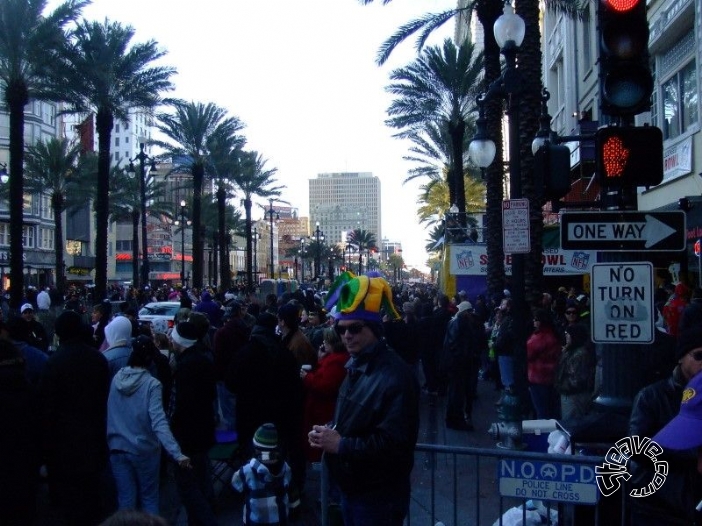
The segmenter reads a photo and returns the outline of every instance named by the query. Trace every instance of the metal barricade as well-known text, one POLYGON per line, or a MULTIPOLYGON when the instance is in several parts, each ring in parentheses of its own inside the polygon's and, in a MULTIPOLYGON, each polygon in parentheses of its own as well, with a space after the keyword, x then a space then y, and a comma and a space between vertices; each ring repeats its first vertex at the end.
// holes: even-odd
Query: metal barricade
MULTIPOLYGON (((599 456, 571 455, 558 455, 514 450, 448 446, 429 444, 417 444, 415 451, 415 463, 412 475, 412 488, 409 513, 406 522, 407 526, 433 526, 496 525, 503 526, 503 514, 511 508, 521 506, 522 524, 527 524, 527 502, 533 498, 504 497, 500 494, 498 470, 498 463, 506 459, 513 459, 520 462, 549 463, 565 462, 572 465, 589 466, 594 474, 595 466, 603 463, 604 458, 599 456)), ((595 505, 578 505, 541 499, 549 518, 552 510, 558 511, 558 525, 576 525, 625 524, 625 493, 621 490, 618 496, 609 497, 617 506, 621 506, 618 519, 613 521, 611 516, 604 517, 601 512, 602 498, 595 505)), ((328 474, 322 469, 322 526, 331 526, 324 510, 327 505, 328 474)))

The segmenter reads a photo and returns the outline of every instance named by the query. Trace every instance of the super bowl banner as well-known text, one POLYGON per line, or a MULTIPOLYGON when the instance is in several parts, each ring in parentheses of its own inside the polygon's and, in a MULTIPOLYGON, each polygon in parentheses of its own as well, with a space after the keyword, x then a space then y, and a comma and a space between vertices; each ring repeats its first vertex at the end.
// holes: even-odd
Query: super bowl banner
MULTIPOLYGON (((544 276, 575 275, 589 274, 592 266, 596 262, 596 251, 570 250, 563 250, 555 248, 544 249, 542 259, 544 276)), ((487 275, 487 250, 485 245, 455 245, 449 245, 450 267, 450 274, 455 275, 487 275)), ((505 254, 504 259, 505 273, 511 276, 512 256, 505 254)))

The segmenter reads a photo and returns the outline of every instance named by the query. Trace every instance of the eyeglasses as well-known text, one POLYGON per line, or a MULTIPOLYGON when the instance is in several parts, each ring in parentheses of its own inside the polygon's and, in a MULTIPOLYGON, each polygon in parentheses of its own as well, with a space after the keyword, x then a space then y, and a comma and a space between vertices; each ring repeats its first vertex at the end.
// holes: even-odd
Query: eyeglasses
POLYGON ((577 314, 577 311, 573 310, 568 310, 564 313, 567 315, 573 315, 577 314))
POLYGON ((344 326, 338 325, 335 326, 335 330, 339 336, 343 336, 347 331, 352 335, 356 335, 360 333, 366 325, 363 323, 355 323, 353 324, 344 326))
POLYGON ((698 350, 698 351, 691 352, 690 354, 693 359, 698 362, 702 362, 702 350, 698 350))

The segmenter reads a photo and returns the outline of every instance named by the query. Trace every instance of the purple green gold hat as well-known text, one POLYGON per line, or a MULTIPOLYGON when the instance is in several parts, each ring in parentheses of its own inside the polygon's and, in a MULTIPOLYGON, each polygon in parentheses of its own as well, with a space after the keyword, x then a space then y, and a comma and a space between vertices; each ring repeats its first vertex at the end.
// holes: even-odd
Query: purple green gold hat
POLYGON ((391 318, 396 319, 400 317, 393 304, 391 288, 388 282, 383 277, 373 277, 365 275, 357 276, 347 271, 340 275, 330 289, 326 306, 327 310, 331 311, 335 307, 334 317, 338 320, 360 320, 374 322, 382 322, 381 310, 391 318))
POLYGON ((682 400, 679 413, 651 439, 665 449, 678 450, 684 450, 696 448, 702 446, 702 374, 697 373, 688 383, 682 394, 682 400))

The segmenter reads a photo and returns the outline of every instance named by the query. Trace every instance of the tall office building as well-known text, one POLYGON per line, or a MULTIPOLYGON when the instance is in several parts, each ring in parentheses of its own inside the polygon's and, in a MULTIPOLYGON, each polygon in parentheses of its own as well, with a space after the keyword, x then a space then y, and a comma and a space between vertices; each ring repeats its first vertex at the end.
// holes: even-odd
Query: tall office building
POLYGON ((333 244, 345 244, 347 232, 359 229, 372 233, 379 244, 382 239, 381 220, 381 191, 379 178, 368 172, 319 173, 316 178, 309 180, 309 196, 310 230, 314 230, 318 221, 326 242, 333 244))

